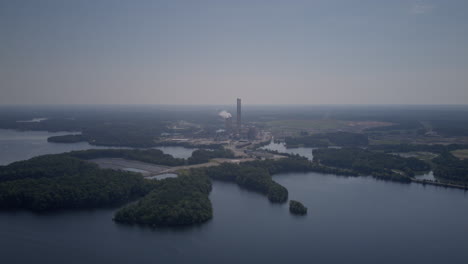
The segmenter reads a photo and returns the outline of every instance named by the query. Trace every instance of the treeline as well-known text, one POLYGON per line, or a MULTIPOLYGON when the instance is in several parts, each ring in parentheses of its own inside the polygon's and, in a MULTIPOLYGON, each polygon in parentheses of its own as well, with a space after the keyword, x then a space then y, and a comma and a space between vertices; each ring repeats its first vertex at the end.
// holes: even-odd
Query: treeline
POLYGON ((28 178, 38 179, 39 178, 50 178, 66 176, 73 176, 97 169, 97 165, 85 162, 67 155, 59 154, 61 155, 45 155, 32 158, 28 160, 15 162, 5 166, 0 166, 0 182, 16 180, 28 178))
POLYGON ((215 180, 234 182, 244 188, 258 192, 267 196, 271 202, 280 203, 286 202, 288 198, 288 190, 284 187, 273 180, 272 175, 285 172, 315 172, 335 174, 339 175, 358 176, 354 171, 335 168, 330 168, 311 162, 306 158, 295 155, 290 155, 289 157, 277 160, 267 159, 269 160, 257 160, 248 162, 244 162, 240 164, 227 163, 223 163, 217 166, 203 168, 197 169, 202 171, 211 178, 215 180))
POLYGON ((270 174, 272 175, 280 173, 293 172, 316 172, 330 174, 350 176, 359 176, 356 172, 347 169, 333 168, 321 165, 316 162, 311 162, 305 157, 303 157, 297 154, 287 154, 288 158, 284 158, 276 160, 269 159, 267 160, 257 160, 243 163, 243 165, 258 166, 267 169, 270 174))
POLYGON ((73 157, 86 160, 92 159, 103 158, 120 158, 139 161, 144 162, 161 165, 172 166, 180 166, 186 164, 186 160, 179 158, 174 158, 172 155, 166 154, 162 151, 158 149, 92 149, 88 150, 78 151, 73 151, 67 154, 73 157))
POLYGON ((153 120, 151 116, 141 117, 137 114, 127 114, 127 116, 121 116, 115 113, 94 113, 94 115, 90 113, 73 119, 53 117, 40 122, 17 122, 13 120, 0 120, 0 127, 5 128, 22 130, 45 131, 55 132, 60 131, 66 131, 81 132, 81 136, 71 136, 69 135, 50 137, 49 142, 73 143, 81 141, 86 141, 93 145, 108 146, 133 147, 156 147, 155 141, 161 133, 165 131, 167 123, 157 120, 153 120))
POLYGON ((134 137, 123 139, 115 135, 109 138, 106 135, 105 140, 98 137, 94 134, 101 134, 95 131, 91 135, 89 131, 86 131, 81 134, 73 134, 57 136, 53 136, 48 138, 48 142, 61 143, 68 143, 87 142, 93 145, 102 146, 136 147, 147 148, 153 147, 170 146, 177 146, 189 148, 208 149, 214 150, 223 149, 223 144, 199 144, 195 145, 189 142, 165 141, 155 141, 156 137, 152 136, 148 137, 146 136, 140 137, 136 135, 134 137))
POLYGON ((202 149, 194 151, 189 159, 174 158, 172 155, 166 154, 162 151, 158 149, 95 149, 79 151, 74 151, 67 154, 70 156, 86 160, 100 158, 120 158, 139 161, 153 164, 171 166, 177 166, 198 164, 205 163, 214 158, 234 158, 234 155, 232 151, 222 148, 223 149, 207 150, 202 149))
POLYGON ((18 162, 0 168, 0 209, 27 209, 35 211, 45 211, 61 209, 90 208, 102 207, 122 204, 147 193, 154 187, 153 182, 146 180, 139 174, 121 171, 107 170, 100 169, 95 165, 64 155, 47 155, 26 161, 18 162))
POLYGON ((122 223, 150 225, 154 226, 183 225, 205 222, 212 217, 212 208, 208 196, 211 189, 210 179, 233 182, 244 188, 266 195, 271 202, 282 203, 288 201, 288 192, 285 187, 273 181, 272 174, 291 171, 315 171, 348 174, 346 170, 331 169, 311 162, 297 155, 292 155, 287 158, 276 160, 270 160, 246 162, 240 164, 224 163, 217 166, 192 169, 176 178, 165 179, 157 182, 155 188, 146 196, 136 203, 126 206, 116 213, 114 220, 122 223))
POLYGON ((444 119, 435 120, 431 121, 431 126, 432 124, 434 130, 438 133, 447 136, 466 136, 468 133, 468 123, 466 119, 466 112, 462 114, 464 114, 465 120, 462 121, 458 120, 442 120, 444 119))
POLYGON ((289 209, 292 214, 300 215, 304 215, 307 214, 307 207, 304 206, 301 202, 293 200, 291 200, 289 205, 289 209))
POLYGON ((423 128, 424 128, 421 123, 417 120, 394 120, 392 119, 388 120, 383 119, 378 121, 383 121, 396 122, 397 124, 392 125, 388 126, 384 126, 374 127, 366 129, 366 131, 380 131, 385 132, 399 130, 417 130, 423 128))
POLYGON ((94 208, 119 205, 144 196, 141 200, 125 207, 117 212, 115 220, 119 222, 158 225, 183 225, 204 222, 212 217, 212 208, 208 196, 211 189, 211 180, 199 171, 194 170, 187 174, 174 178, 159 180, 146 180, 139 174, 130 172, 102 169, 96 165, 77 158, 93 158, 103 153, 89 151, 68 154, 46 155, 0 167, 0 210, 26 209, 38 212, 67 209, 94 208))
POLYGON ((200 171, 192 170, 189 174, 181 175, 176 178, 169 178, 157 182, 154 190, 137 202, 124 207, 115 214, 114 220, 121 223, 132 224, 138 224, 156 226, 165 226, 186 225, 200 223, 204 222, 212 218, 212 206, 208 196, 211 190, 211 182, 209 178, 200 171))
POLYGON ((309 135, 298 137, 286 137, 285 142, 288 147, 298 146, 311 147, 327 147, 331 145, 336 146, 367 146, 369 142, 366 134, 353 133, 349 132, 334 132, 332 133, 326 133, 309 135))
POLYGON ((270 201, 279 203, 286 202, 288 197, 288 193, 287 189, 274 181, 273 181, 271 176, 267 169, 263 167, 245 163, 241 164, 223 163, 219 166, 217 166, 198 169, 211 178, 217 180, 233 182, 247 189, 261 193, 267 196, 270 201))
POLYGON ((430 170, 429 164, 415 158, 404 158, 394 155, 373 152, 368 150, 357 148, 344 148, 342 149, 318 149, 313 151, 314 161, 324 165, 351 170, 359 174, 367 175, 371 175, 376 178, 395 181, 410 182, 415 173, 430 170))
POLYGON ((187 159, 187 163, 190 164, 199 164, 209 162, 211 159, 216 158, 235 158, 235 157, 234 153, 230 150, 222 148, 211 150, 199 149, 194 151, 191 156, 187 159))
POLYGON ((139 124, 123 123, 102 123, 95 126, 86 127, 82 132, 83 138, 91 144, 94 145, 107 146, 136 147, 147 148, 156 146, 155 142, 164 128, 160 125, 156 123, 152 124, 139 124))
POLYGON ((48 138, 47 140, 48 142, 61 143, 74 143, 87 141, 85 137, 84 136, 80 134, 75 135, 73 134, 69 134, 71 135, 53 136, 48 138))
POLYGON ((421 151, 426 152, 430 152, 439 154, 452 151, 454 150, 468 148, 468 145, 454 144, 445 145, 437 144, 430 145, 426 144, 382 144, 380 145, 370 145, 367 149, 374 151, 381 151, 387 153, 396 152, 394 153, 405 152, 417 152, 421 151))
POLYGON ((431 161, 435 164, 433 172, 435 177, 442 180, 459 184, 468 184, 468 160, 461 160, 455 157, 449 152, 445 152, 440 155, 431 161))

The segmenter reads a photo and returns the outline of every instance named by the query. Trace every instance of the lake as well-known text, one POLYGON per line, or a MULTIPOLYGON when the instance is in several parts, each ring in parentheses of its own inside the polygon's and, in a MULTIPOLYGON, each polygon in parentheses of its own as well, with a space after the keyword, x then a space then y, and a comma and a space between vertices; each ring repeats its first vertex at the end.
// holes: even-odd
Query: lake
POLYGON ((0 129, 0 165, 5 165, 15 161, 29 159, 35 156, 61 153, 76 150, 82 150, 94 148, 103 148, 101 147, 93 146, 86 142, 73 143, 71 144, 47 142, 47 137, 73 134, 69 132, 60 132, 54 133, 43 131, 18 131, 14 130, 0 129))
MULTIPOLYGON (((96 149, 108 148, 110 147, 94 146, 86 142, 72 143, 58 143, 48 142, 47 137, 73 134, 69 132, 58 132, 54 133, 43 131, 20 131, 4 129, 0 129, 0 165, 5 165, 15 161, 30 159, 35 156, 50 154, 55 154, 77 150, 96 149)), ((164 153, 172 155, 177 158, 189 158, 195 149, 180 147, 176 147, 157 147, 157 149, 161 149, 164 153)))
MULTIPOLYGON (((311 173, 288 173, 274 176, 274 180, 288 188, 291 199, 300 200, 308 209, 308 215, 303 217, 294 216, 289 213, 287 204, 271 204, 266 197, 240 188, 232 183, 213 182, 213 190, 210 196, 214 211, 214 219, 199 226, 184 228, 161 228, 155 229, 117 224, 111 221, 116 208, 79 211, 65 211, 42 215, 25 212, 0 212, 0 263, 237 263, 465 263, 468 258, 468 194, 462 190, 415 184, 405 184, 381 181, 368 177, 348 177, 311 173)), ((59 151, 49 146, 50 151, 59 151)))

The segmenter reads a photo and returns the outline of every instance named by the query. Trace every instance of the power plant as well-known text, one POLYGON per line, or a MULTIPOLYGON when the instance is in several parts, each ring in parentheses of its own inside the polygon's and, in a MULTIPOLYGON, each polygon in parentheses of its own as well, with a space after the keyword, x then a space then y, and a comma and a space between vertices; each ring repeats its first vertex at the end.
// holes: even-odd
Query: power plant
POLYGON ((240 136, 241 130, 241 99, 239 98, 237 98, 237 134, 239 134, 240 136))
POLYGON ((217 130, 217 140, 228 139, 248 140, 252 140, 256 138, 258 134, 258 131, 256 127, 251 125, 244 125, 243 127, 242 120, 242 103, 241 98, 237 98, 237 109, 236 124, 233 124, 233 116, 228 112, 225 109, 217 114, 224 119, 224 129, 217 130))
POLYGON ((225 119, 225 130, 229 132, 230 131, 232 130, 232 117, 230 116, 226 118, 225 119))

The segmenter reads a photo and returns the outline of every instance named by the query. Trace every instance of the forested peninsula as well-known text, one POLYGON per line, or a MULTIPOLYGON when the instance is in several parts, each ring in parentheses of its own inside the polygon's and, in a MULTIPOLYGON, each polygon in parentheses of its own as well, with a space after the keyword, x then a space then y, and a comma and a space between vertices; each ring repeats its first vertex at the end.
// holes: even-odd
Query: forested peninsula
POLYGON ((376 178, 395 181, 406 182, 411 182, 411 178, 418 172, 430 171, 430 165, 416 158, 405 158, 395 155, 377 152, 373 152, 365 149, 357 148, 343 148, 341 149, 317 149, 313 151, 314 159, 315 163, 327 166, 350 170, 359 175, 371 175, 376 178))
MULTIPOLYGON (((416 172, 425 171, 432 169, 430 164, 414 158, 405 158, 379 150, 374 151, 355 147, 338 149, 316 149, 313 153, 315 158, 312 162, 298 155, 284 154, 284 158, 247 161, 239 163, 222 163, 217 166, 194 168, 179 173, 179 177, 161 180, 149 180, 137 173, 104 169, 86 160, 101 158, 121 158, 168 166, 176 166, 205 163, 214 158, 234 158, 232 151, 222 149, 194 151, 192 157, 185 159, 179 159, 155 149, 114 149, 77 151, 61 154, 40 156, 24 161, 15 162, 6 166, 0 166, 0 210, 25 209, 40 212, 64 209, 94 208, 110 206, 118 206, 139 199, 117 211, 114 218, 116 222, 127 224, 138 224, 154 226, 186 225, 205 222, 212 218, 213 214, 211 203, 208 197, 211 190, 211 179, 235 183, 242 187, 264 195, 273 203, 284 203, 288 201, 288 189, 274 181, 274 174, 286 172, 316 172, 350 176, 368 175, 381 179, 409 183, 416 172)), ((434 174, 438 177, 459 183, 466 183, 468 163, 456 158, 445 149, 437 149, 440 155, 433 160, 434 174)), ((303 208, 293 203, 293 211, 301 213, 303 208)), ((412 149, 417 147, 394 146, 394 148, 412 149)))
POLYGON ((141 175, 129 172, 100 169, 97 165, 83 161, 67 155, 60 154, 58 155, 47 155, 38 157, 25 161, 16 162, 6 166, 0 166, 0 209, 26 209, 38 212, 65 209, 94 208, 119 205, 146 194, 154 187, 152 182, 144 179, 141 175))
POLYGON ((195 171, 190 172, 175 178, 170 178, 155 182, 155 187, 152 191, 137 202, 126 206, 118 211, 113 219, 117 222, 129 224, 137 224, 155 226, 171 226, 195 224, 204 222, 212 218, 213 214, 212 206, 208 196, 211 190, 211 182, 207 176, 195 171))

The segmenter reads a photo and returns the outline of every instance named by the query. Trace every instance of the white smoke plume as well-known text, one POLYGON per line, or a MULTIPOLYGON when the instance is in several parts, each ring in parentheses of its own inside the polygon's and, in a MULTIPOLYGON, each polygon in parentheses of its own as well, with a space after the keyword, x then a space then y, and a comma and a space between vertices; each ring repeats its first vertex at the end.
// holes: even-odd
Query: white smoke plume
POLYGON ((232 115, 228 112, 224 110, 220 112, 217 114, 225 119, 232 117, 232 115))

